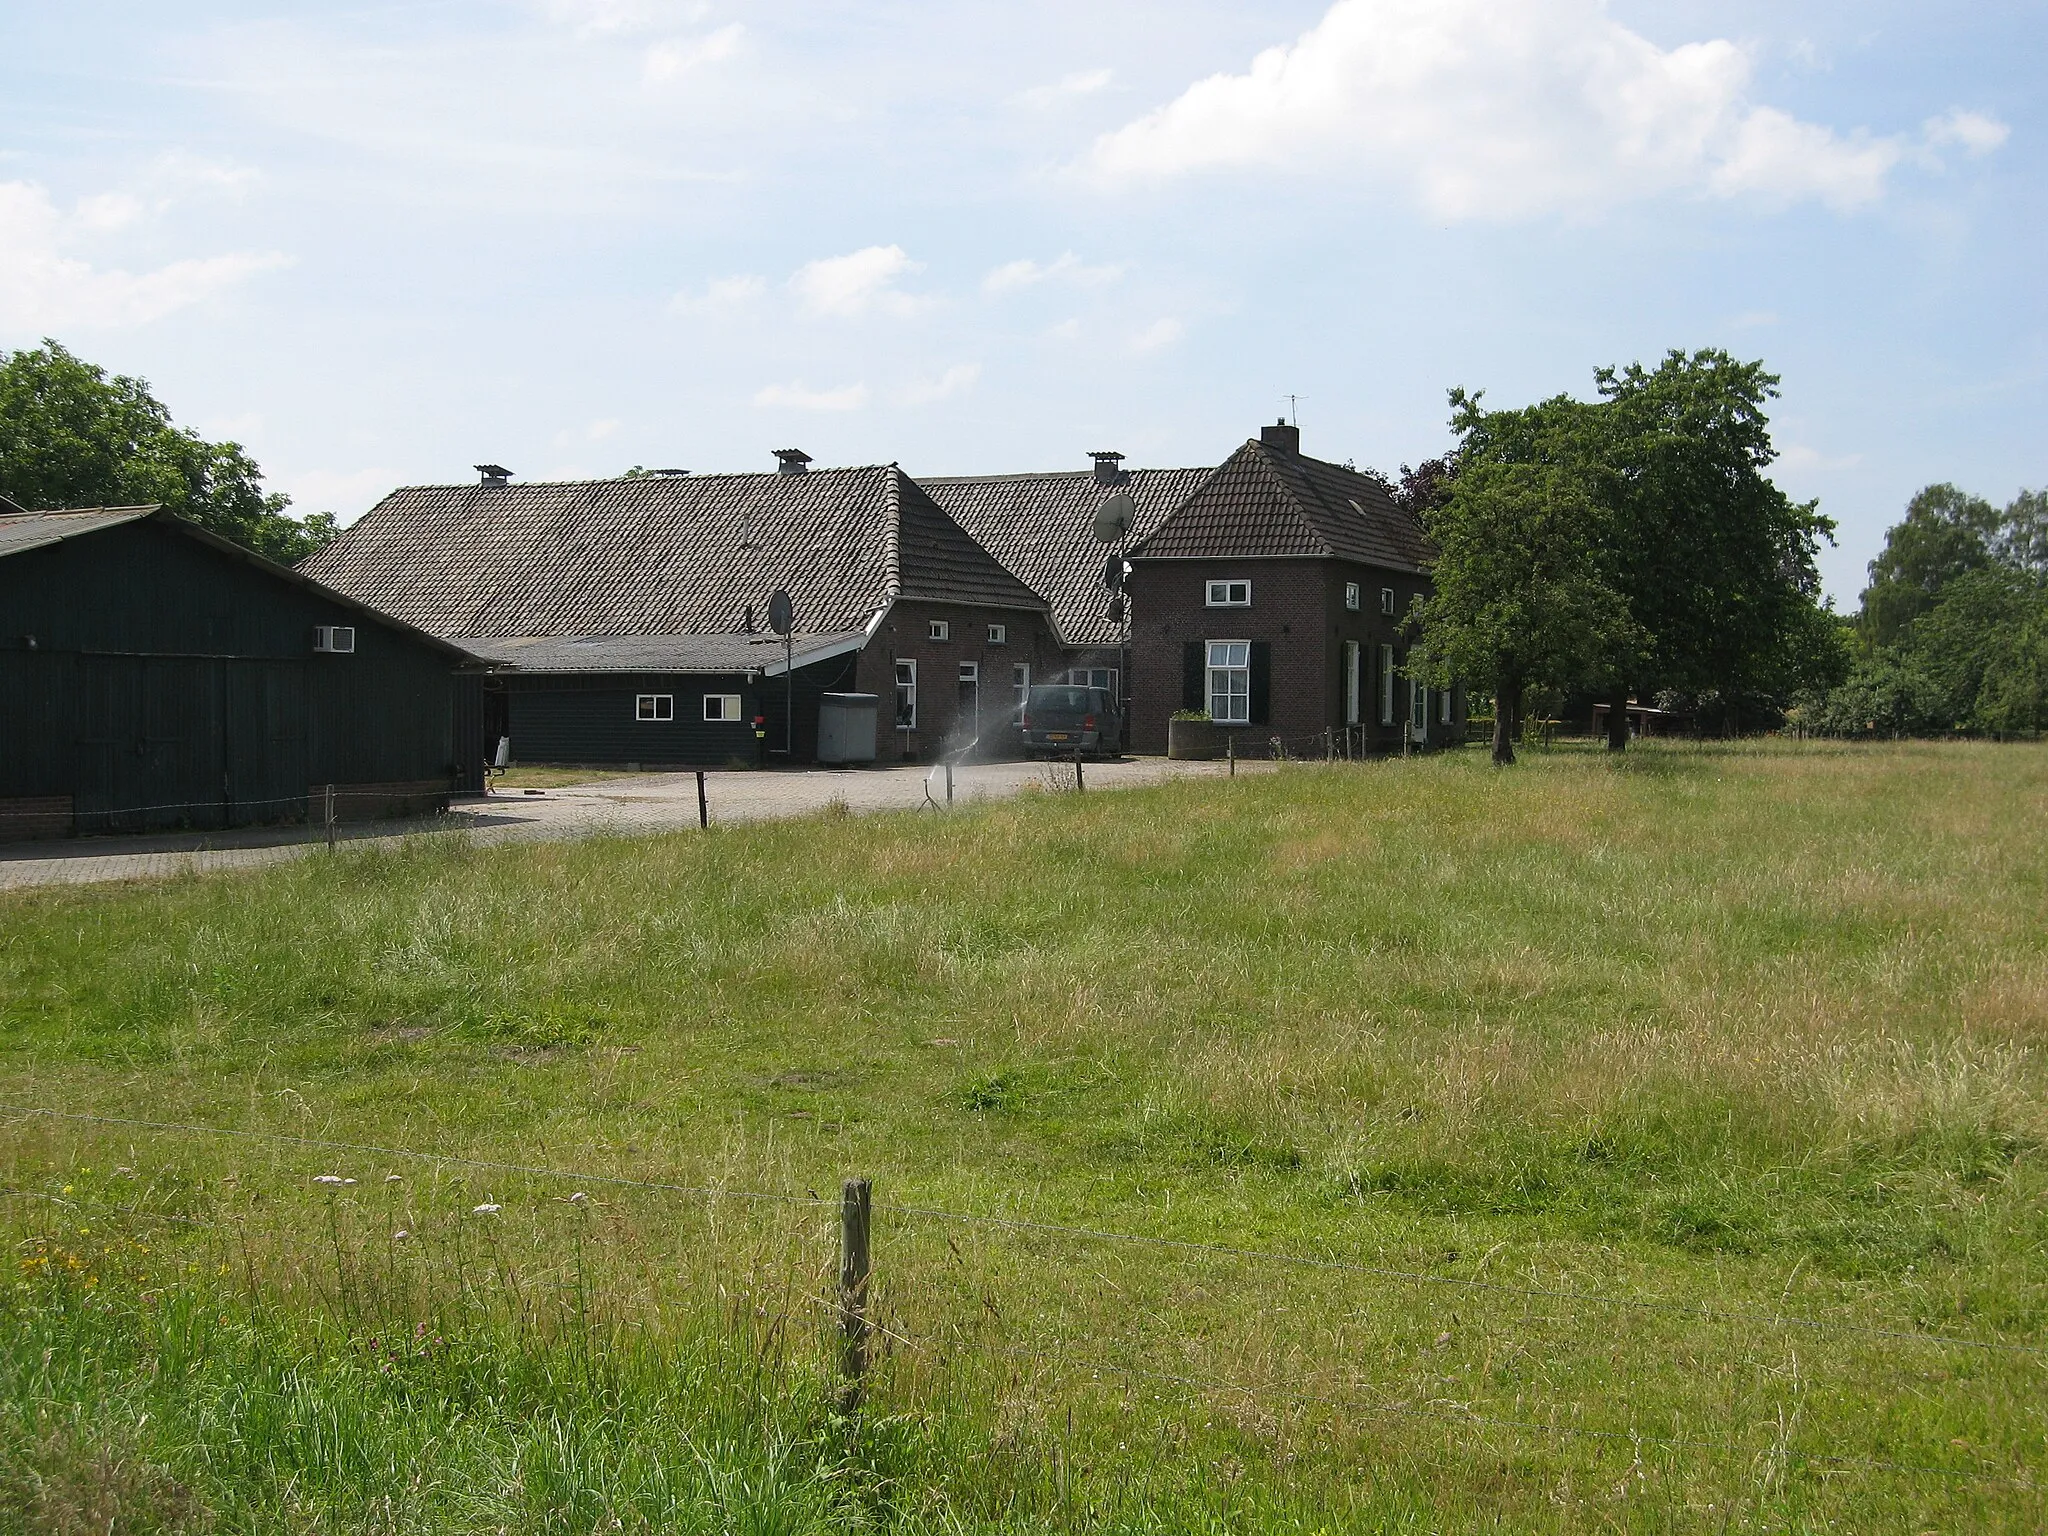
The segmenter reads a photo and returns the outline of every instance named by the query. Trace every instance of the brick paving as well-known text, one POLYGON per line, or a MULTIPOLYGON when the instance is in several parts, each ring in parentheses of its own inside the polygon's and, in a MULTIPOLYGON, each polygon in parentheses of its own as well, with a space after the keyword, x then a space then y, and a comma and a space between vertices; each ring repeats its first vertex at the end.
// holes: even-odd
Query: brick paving
MULTIPOLYGON (((698 815, 694 774, 663 773, 620 778, 529 793, 514 791, 460 799, 446 816, 407 821, 346 825, 338 839, 346 845, 390 844, 408 835, 461 833, 484 845, 622 833, 639 834, 695 829, 698 815)), ((77 839, 0 845, 0 891, 73 884, 153 880, 273 865, 321 849, 325 840, 301 827, 77 839)), ((840 800, 855 814, 942 808, 946 798, 944 770, 918 765, 855 769, 707 773, 707 796, 714 825, 811 815, 840 800)), ((1072 767, 1022 763, 962 765, 954 772, 954 803, 1013 796, 1031 785, 1071 787, 1072 767)), ((1134 787, 1179 778, 1221 776, 1227 765, 1137 758, 1084 766, 1088 791, 1134 787)), ((1259 771, 1258 765, 1240 763, 1238 772, 1259 771)))

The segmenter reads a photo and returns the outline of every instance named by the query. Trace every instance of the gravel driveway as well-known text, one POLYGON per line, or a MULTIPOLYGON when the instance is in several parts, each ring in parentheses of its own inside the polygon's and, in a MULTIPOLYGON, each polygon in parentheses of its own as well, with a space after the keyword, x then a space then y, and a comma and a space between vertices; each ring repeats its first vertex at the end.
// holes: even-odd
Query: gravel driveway
MULTIPOLYGON (((546 790, 460 798, 447 816, 409 821, 346 825, 339 836, 349 843, 389 841, 418 832, 465 831, 481 844, 575 838, 601 832, 644 833, 694 829, 698 816, 694 773, 654 773, 546 790)), ((302 856, 322 844, 302 827, 94 838, 0 845, 0 891, 66 884, 148 879, 267 865, 302 856)), ((944 806, 947 796, 944 769, 920 765, 837 770, 825 769, 706 773, 707 798, 712 822, 726 824, 802 816, 841 800, 855 814, 944 806)), ((1072 784, 1073 768, 1019 762, 960 766, 953 775, 954 803, 1013 796, 1028 785, 1072 784)), ((1175 778, 1221 776, 1226 764, 1173 762, 1154 757, 1085 765, 1085 783, 1090 792, 1152 784, 1175 778)), ((1240 763, 1239 772, 1259 771, 1254 765, 1240 763)))

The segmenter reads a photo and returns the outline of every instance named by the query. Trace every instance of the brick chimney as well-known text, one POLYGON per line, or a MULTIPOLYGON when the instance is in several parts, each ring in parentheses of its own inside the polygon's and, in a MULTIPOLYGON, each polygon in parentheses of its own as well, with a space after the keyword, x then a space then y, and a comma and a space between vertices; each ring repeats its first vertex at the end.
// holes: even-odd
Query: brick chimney
POLYGON ((800 449, 787 448, 773 451, 778 462, 777 473, 784 475, 801 475, 807 473, 807 467, 813 458, 800 449))
POLYGON ((1259 439, 1263 444, 1293 456, 1300 456, 1300 434, 1298 426, 1290 425, 1282 418, 1272 425, 1262 428, 1259 439))
POLYGON ((1127 474, 1121 470, 1120 465, 1125 456, 1119 452, 1111 450, 1091 451, 1090 456, 1094 463, 1094 482, 1100 486, 1116 486, 1125 483, 1128 478, 1127 474))

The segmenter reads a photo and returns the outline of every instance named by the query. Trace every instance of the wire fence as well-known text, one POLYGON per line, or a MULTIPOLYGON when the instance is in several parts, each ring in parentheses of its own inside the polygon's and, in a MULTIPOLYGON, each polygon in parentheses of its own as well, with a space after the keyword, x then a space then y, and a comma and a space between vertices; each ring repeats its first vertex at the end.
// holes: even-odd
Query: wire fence
MULTIPOLYGON (((1811 1452, 1753 1438, 1657 1432, 1638 1428, 1628 1404, 1609 1401, 1598 1406, 1631 1421, 1624 1429, 1568 1421, 1577 1404, 1559 1404, 1549 1416, 1514 1415, 1422 1393, 1392 1394, 1351 1382, 1327 1387, 1310 1372, 1285 1371, 1275 1380, 1254 1382, 1147 1358, 1125 1359, 1104 1352, 1100 1333, 1034 1323, 1030 1342, 995 1341, 974 1346, 1065 1373, 1141 1380, 1266 1403, 1285 1402, 1337 1412, 1433 1421, 1464 1428, 1661 1450, 1778 1456, 1787 1466, 1977 1483, 2038 1494, 2041 1483, 2005 1470, 1811 1452)), ((1558 1303, 1568 1309, 1565 1321, 1584 1327, 1600 1310, 1629 1309, 1726 1329, 1781 1330, 1880 1344, 2003 1358, 2031 1369, 2048 1348, 2029 1342, 1679 1300, 1663 1296, 1534 1285, 1400 1268, 1322 1254, 1292 1252, 889 1200, 869 1201, 863 1196, 861 1249, 866 1250, 866 1209, 885 1219, 883 1243, 908 1239, 918 1223, 1029 1235, 1059 1242, 1151 1250, 1200 1262, 1206 1274, 1223 1263, 1363 1279, 1432 1291, 1452 1290, 1558 1303)), ((73 1111, 33 1105, 0 1104, 0 1116, 15 1128, 37 1123, 216 1140, 527 1178, 568 1191, 551 1199, 587 1208, 588 1190, 604 1188, 699 1201, 822 1213, 847 1206, 848 1196, 631 1177, 535 1162, 256 1129, 73 1111)), ((85 1222, 117 1215, 194 1229, 219 1228, 225 1219, 135 1205, 95 1204, 43 1189, 0 1188, 0 1200, 47 1203, 85 1222)), ((862 1272, 859 1328, 912 1357, 935 1358, 960 1331, 934 1318, 928 1327, 867 1310, 862 1272)), ((849 1305, 842 1259, 840 1300, 799 1292, 798 1305, 845 1323, 849 1305)), ((333 1170, 298 1176, 316 1190, 345 1195, 357 1181, 333 1170)), ((503 1208, 495 1194, 471 1214, 495 1214, 503 1208)), ((978 1299, 1000 1325, 1000 1308, 984 1295, 978 1299)), ((1044 1266, 1034 1267, 1035 1284, 1046 1284, 1044 1266)), ((1512 1321, 1523 1328, 1536 1321, 1523 1314, 1512 1321)), ((950 1236, 944 1246, 965 1262, 950 1236)))

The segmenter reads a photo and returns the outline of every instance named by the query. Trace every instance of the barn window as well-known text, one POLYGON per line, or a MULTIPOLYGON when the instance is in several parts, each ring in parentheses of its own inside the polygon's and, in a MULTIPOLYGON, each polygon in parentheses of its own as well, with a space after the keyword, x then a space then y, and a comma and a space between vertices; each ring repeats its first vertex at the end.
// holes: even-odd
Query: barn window
POLYGON ((1395 590, 1391 588, 1382 588, 1380 592, 1380 607, 1383 615, 1392 616, 1395 612, 1395 590))
POLYGON ((1209 712, 1212 720, 1221 723, 1250 723, 1250 643, 1246 641, 1212 641, 1207 642, 1207 664, 1209 712))
POLYGON ((1007 638, 1007 628, 1005 624, 998 623, 987 625, 987 643, 992 646, 998 646, 1006 644, 1007 638))
POLYGON ((741 699, 740 695, 720 694, 708 694, 703 697, 703 719, 707 722, 737 722, 741 720, 741 699))
POLYGON ((1252 605, 1252 589, 1250 580, 1217 580, 1206 583, 1206 607, 1248 607, 1252 605))
POLYGON ((1359 611, 1361 607, 1361 588, 1358 582, 1348 582, 1345 586, 1345 608, 1349 611, 1359 611))
POLYGON ((895 663, 896 687, 896 703, 895 724, 897 729, 906 731, 915 730, 917 726, 917 662, 913 659, 898 659, 895 663))
POLYGON ((636 720, 643 722, 671 722, 674 718, 674 696, 670 694, 642 694, 636 696, 636 720))
POLYGON ((1020 714, 1027 705, 1031 681, 1031 666, 1027 663, 1014 663, 1011 670, 1013 709, 1020 714))
POLYGON ((945 641, 949 639, 950 633, 950 626, 949 621, 940 619, 929 620, 928 633, 928 638, 933 641, 945 641))
POLYGON ((1394 725, 1395 687, 1395 654, 1392 645, 1382 645, 1379 650, 1380 684, 1380 722, 1382 726, 1394 725))

